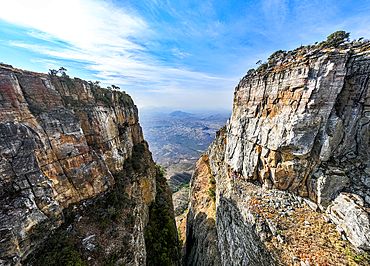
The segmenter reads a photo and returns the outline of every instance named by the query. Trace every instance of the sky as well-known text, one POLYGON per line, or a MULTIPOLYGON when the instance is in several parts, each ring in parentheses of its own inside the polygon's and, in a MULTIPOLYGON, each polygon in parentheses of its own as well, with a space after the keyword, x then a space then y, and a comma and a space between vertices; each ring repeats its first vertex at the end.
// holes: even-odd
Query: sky
POLYGON ((276 50, 291 50, 302 45, 313 44, 317 41, 326 40, 327 36, 338 30, 349 31, 351 40, 361 38, 370 39, 370 2, 366 0, 349 1, 343 0, 256 0, 252 1, 218 0, 83 0, 0 0, 0 61, 21 69, 44 73, 52 69, 66 68, 69 76, 95 81, 99 80, 104 87, 113 84, 130 94, 139 108, 153 106, 163 106, 180 109, 203 108, 232 108, 234 88, 251 67, 255 69, 257 60, 265 61, 276 50))

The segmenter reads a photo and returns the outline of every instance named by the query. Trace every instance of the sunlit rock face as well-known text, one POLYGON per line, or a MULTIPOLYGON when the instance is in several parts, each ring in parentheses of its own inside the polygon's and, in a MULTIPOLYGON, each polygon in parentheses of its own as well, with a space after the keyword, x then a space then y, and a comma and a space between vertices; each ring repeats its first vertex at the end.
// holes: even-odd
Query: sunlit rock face
MULTIPOLYGON (((134 145, 144 142, 142 131, 138 121, 138 111, 130 96, 122 92, 103 89, 95 84, 78 79, 71 79, 67 76, 58 77, 18 70, 6 65, 0 65, 0 240, 0 260, 16 264, 30 252, 35 244, 29 236, 29 230, 35 225, 44 222, 52 223, 52 227, 58 227, 64 220, 62 210, 69 205, 100 194, 112 187, 115 182, 112 174, 120 172, 124 167, 125 160, 131 156, 134 145)), ((156 194, 154 165, 151 158, 148 162, 148 174, 140 179, 130 193, 140 198, 142 220, 140 239, 144 242, 143 231, 148 219, 148 207, 155 198, 156 194)), ((145 264, 145 251, 138 260, 145 264)))
POLYGON ((369 195, 369 162, 368 158, 369 138, 369 80, 370 53, 352 49, 336 50, 311 50, 307 51, 303 50, 275 58, 269 62, 269 71, 261 74, 252 73, 244 78, 235 89, 233 113, 228 125, 227 145, 225 159, 231 170, 247 179, 257 179, 267 188, 275 188, 292 191, 302 196, 309 197, 324 207, 344 188, 365 197, 369 195))
POLYGON ((299 260, 291 249, 289 254, 277 247, 291 244, 293 248, 298 241, 285 239, 277 225, 295 220, 287 229, 301 223, 302 213, 317 217, 315 221, 325 221, 321 213, 326 210, 327 216, 340 227, 343 233, 354 246, 365 250, 369 249, 370 164, 369 155, 370 136, 369 132, 370 112, 370 44, 346 44, 337 49, 321 49, 304 46, 293 51, 280 53, 256 70, 250 70, 235 88, 233 112, 225 128, 217 132, 215 140, 204 156, 208 158, 209 175, 215 179, 215 204, 213 212, 209 211, 211 194, 201 172, 202 157, 196 167, 191 183, 191 193, 188 217, 185 262, 189 265, 206 265, 206 261, 213 261, 218 265, 292 265, 299 260))

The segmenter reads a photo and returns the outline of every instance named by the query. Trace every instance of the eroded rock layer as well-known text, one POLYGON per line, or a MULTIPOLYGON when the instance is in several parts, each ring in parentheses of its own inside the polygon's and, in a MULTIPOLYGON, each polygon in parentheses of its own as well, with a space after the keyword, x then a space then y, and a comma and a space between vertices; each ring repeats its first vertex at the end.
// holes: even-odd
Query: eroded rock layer
POLYGON ((258 179, 264 186, 293 191, 302 196, 306 196, 326 207, 336 194, 351 183, 351 191, 369 198, 368 169, 368 135, 364 132, 368 131, 368 107, 370 52, 355 53, 352 49, 329 51, 313 50, 299 57, 288 57, 277 58, 270 63, 274 71, 256 75, 247 75, 236 88, 235 94, 233 114, 228 125, 228 142, 226 154, 226 161, 233 171, 248 179, 258 179))
MULTIPOLYGON (((98 195, 112 187, 115 182, 113 175, 122 172, 126 160, 131 157, 135 145, 141 145, 147 150, 141 128, 138 122, 138 111, 130 96, 122 92, 102 89, 96 84, 78 79, 71 79, 65 74, 60 77, 28 72, 15 69, 8 65, 0 65, 0 245, 0 263, 16 264, 34 249, 38 242, 30 238, 30 230, 34 225, 47 222, 51 223, 50 231, 59 226, 64 220, 62 210, 72 204, 98 195)), ((144 228, 149 218, 148 210, 156 195, 155 167, 149 153, 144 174, 138 175, 136 180, 125 192, 138 203, 137 210, 140 214, 140 223, 138 236, 141 240, 143 252, 130 265, 145 265, 144 228)))
MULTIPOLYGON (((369 124, 370 74, 370 47, 368 43, 355 45, 351 43, 335 49, 320 49, 316 47, 302 47, 290 52, 281 52, 274 56, 257 70, 250 70, 235 89, 233 113, 224 130, 216 134, 216 139, 207 152, 211 174, 215 177, 215 203, 216 221, 212 230, 195 222, 205 213, 198 206, 209 198, 210 193, 206 193, 203 197, 191 197, 187 226, 187 237, 186 244, 188 261, 195 257, 199 261, 206 261, 210 259, 210 255, 202 254, 202 258, 193 253, 201 246, 204 235, 193 235, 196 231, 214 232, 213 239, 218 239, 211 245, 213 250, 218 250, 218 262, 222 265, 256 265, 297 264, 301 261, 291 249, 296 241, 293 237, 287 242, 280 236, 281 230, 271 223, 271 217, 277 214, 265 200, 272 202, 281 200, 271 198, 271 191, 280 190, 287 194, 281 197, 292 198, 295 203, 283 204, 284 207, 299 205, 288 214, 284 210, 274 218, 277 225, 286 216, 308 212, 304 207, 300 207, 303 201, 314 213, 309 217, 317 217, 314 221, 321 221, 321 216, 316 216, 315 211, 325 211, 332 222, 338 225, 337 231, 344 234, 343 239, 348 239, 355 247, 368 250, 370 242, 369 234, 370 226, 369 214, 370 198, 369 124), (298 259, 290 261, 278 251, 278 246, 289 242, 290 255, 298 259), (275 247, 268 243, 273 243, 273 239, 277 239, 275 247)), ((191 195, 195 194, 198 180, 202 180, 199 175, 195 174, 192 181, 191 195)), ((344 263, 338 256, 337 266, 344 263)), ((302 264, 307 260, 302 258, 302 264)))

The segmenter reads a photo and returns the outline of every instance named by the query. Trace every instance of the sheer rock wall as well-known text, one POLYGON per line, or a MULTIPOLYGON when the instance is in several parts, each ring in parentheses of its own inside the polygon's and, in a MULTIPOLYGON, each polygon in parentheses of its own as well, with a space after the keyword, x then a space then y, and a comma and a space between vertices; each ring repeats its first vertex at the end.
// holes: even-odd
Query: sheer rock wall
MULTIPOLYGON (((198 265, 194 261, 210 261, 210 254, 196 253, 200 246, 205 245, 205 235, 213 232, 213 243, 208 245, 208 249, 217 250, 217 254, 211 254, 220 265, 276 265, 281 263, 273 251, 265 246, 265 232, 276 234, 274 227, 264 217, 256 215, 256 210, 247 204, 256 191, 248 195, 244 195, 250 182, 259 184, 262 189, 257 198, 270 197, 271 191, 279 190, 288 192, 284 197, 291 198, 299 207, 303 201, 312 206, 317 206, 328 215, 333 222, 341 227, 352 244, 368 251, 370 243, 370 186, 369 135, 370 107, 370 47, 368 43, 359 45, 345 44, 337 49, 321 49, 309 47, 302 47, 293 51, 280 53, 256 70, 250 70, 235 88, 233 112, 224 130, 219 132, 206 154, 209 158, 209 166, 216 181, 216 221, 213 227, 206 228, 198 221, 204 214, 198 205, 209 200, 209 193, 203 193, 203 196, 191 197, 187 225, 186 256, 188 265, 198 265), (270 228, 266 230, 261 229, 267 224, 270 228)), ((200 177, 195 170, 191 183, 191 196, 195 193, 200 177)), ((261 208, 265 208, 266 204, 256 200, 261 208)))
MULTIPOLYGON (((30 229, 35 225, 46 222, 53 224, 49 229, 57 228, 64 220, 62 210, 72 204, 99 195, 114 185, 115 181, 112 175, 121 171, 124 167, 125 160, 131 156, 134 145, 144 142, 142 131, 138 121, 138 111, 130 96, 122 92, 102 89, 96 84, 78 79, 71 79, 65 75, 61 77, 35 73, 19 70, 3 63, 0 67, 0 243, 0 265, 15 265, 35 248, 38 242, 30 238, 30 229)), ((146 177, 142 176, 132 187, 127 189, 128 194, 137 200, 140 212, 139 237, 138 241, 144 245, 144 228, 148 221, 148 207, 154 200, 156 195, 155 168, 153 162, 150 158, 146 177)), ((145 245, 141 253, 133 265, 145 265, 145 245)))

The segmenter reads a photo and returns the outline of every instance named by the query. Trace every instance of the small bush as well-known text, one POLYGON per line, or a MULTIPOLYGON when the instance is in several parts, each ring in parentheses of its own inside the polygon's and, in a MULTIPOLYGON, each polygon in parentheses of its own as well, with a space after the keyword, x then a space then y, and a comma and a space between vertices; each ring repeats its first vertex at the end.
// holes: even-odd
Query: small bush
POLYGON ((319 45, 320 48, 328 48, 332 47, 337 48, 343 43, 346 41, 349 41, 349 35, 351 34, 344 31, 336 31, 328 36, 326 42, 320 42, 319 45))
POLYGON ((213 188, 209 188, 209 192, 208 190, 209 195, 214 202, 216 199, 216 194, 213 188))
POLYGON ((271 56, 267 59, 270 60, 285 52, 286 51, 279 50, 270 55, 271 56))
POLYGON ((135 217, 136 219, 135 215, 131 214, 133 213, 128 213, 126 218, 125 221, 125 226, 128 227, 133 226, 135 222, 135 217))
POLYGON ((253 75, 254 74, 256 70, 252 68, 253 69, 249 69, 247 73, 247 75, 253 75))
POLYGON ((258 70, 255 70, 259 73, 261 73, 265 72, 268 68, 268 63, 265 63, 261 65, 256 69, 258 70))
POLYGON ((210 184, 215 185, 216 183, 216 181, 213 175, 211 175, 210 178, 210 184))
POLYGON ((35 266, 42 266, 46 265, 51 266, 63 265, 78 266, 82 266, 87 265, 82 259, 79 254, 77 246, 73 242, 72 238, 65 232, 60 228, 56 233, 47 239, 39 250, 38 252, 34 253, 27 257, 24 263, 29 263, 35 266))

